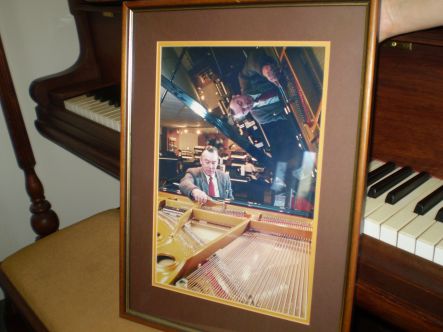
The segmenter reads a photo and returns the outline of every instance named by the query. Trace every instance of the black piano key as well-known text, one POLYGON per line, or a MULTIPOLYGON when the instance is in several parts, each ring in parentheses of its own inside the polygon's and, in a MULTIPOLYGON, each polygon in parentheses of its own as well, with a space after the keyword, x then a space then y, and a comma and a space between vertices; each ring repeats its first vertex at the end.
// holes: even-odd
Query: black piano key
POLYGON ((88 96, 93 96, 95 100, 97 100, 101 102, 106 102, 110 105, 117 107, 121 106, 120 105, 120 89, 119 85, 113 85, 101 88, 91 91, 86 94, 88 96))
POLYGON ((439 222, 443 222, 443 208, 441 208, 438 212, 436 216, 435 220, 439 222))
POLYGON ((394 162, 390 161, 369 172, 368 174, 367 181, 367 185, 369 186, 371 185, 388 174, 395 169, 395 165, 396 166, 394 162))
POLYGON ((399 170, 380 181, 376 183, 370 187, 368 193, 368 197, 375 198, 379 197, 381 195, 396 185, 407 177, 412 174, 412 167, 404 167, 399 170))
POLYGON ((120 105, 120 87, 119 85, 116 85, 112 86, 110 93, 109 103, 114 106, 117 107, 121 106, 120 105))
POLYGON ((100 102, 104 102, 109 100, 112 98, 113 92, 112 90, 113 86, 109 86, 111 87, 107 87, 96 90, 94 94, 95 98, 96 99, 102 101, 100 102))
POLYGON ((385 202, 390 204, 394 204, 401 200, 404 197, 413 191, 430 178, 430 174, 425 172, 420 173, 404 183, 393 190, 389 192, 385 200, 385 202))
POLYGON ((443 200, 443 185, 442 185, 423 199, 417 203, 417 204, 414 209, 414 213, 416 213, 420 215, 424 215, 426 213, 431 209, 437 204, 443 200))

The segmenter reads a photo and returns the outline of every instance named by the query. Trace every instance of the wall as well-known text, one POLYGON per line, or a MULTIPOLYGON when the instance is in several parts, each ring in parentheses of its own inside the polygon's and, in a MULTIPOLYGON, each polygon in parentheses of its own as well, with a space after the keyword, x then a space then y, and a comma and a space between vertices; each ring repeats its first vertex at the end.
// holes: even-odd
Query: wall
MULTIPOLYGON (((37 1, 19 0, 10 1, 2 0, 0 4, 0 31, 19 101, 37 162, 36 170, 45 187, 46 198, 51 202, 60 219, 61 229, 79 220, 102 210, 119 206, 119 182, 106 174, 90 165, 41 136, 34 127, 35 113, 35 104, 30 97, 28 91, 31 81, 37 78, 61 71, 72 65, 78 56, 79 48, 75 24, 70 14, 66 0, 41 0, 37 1)), ((0 260, 34 241, 35 236, 30 227, 29 199, 25 191, 23 172, 18 167, 13 152, 2 113, 0 120, 0 260)), ((0 291, 0 299, 4 297, 0 291)))
POLYGON ((193 151, 194 147, 198 145, 198 135, 195 133, 189 132, 187 133, 183 133, 180 135, 180 139, 178 143, 178 148, 182 150, 188 150, 193 151))

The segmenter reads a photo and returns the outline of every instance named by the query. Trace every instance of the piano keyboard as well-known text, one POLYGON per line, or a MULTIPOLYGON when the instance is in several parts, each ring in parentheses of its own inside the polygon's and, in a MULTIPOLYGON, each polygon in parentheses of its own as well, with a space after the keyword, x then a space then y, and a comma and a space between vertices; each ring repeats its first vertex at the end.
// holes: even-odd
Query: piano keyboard
POLYGON ((418 173, 407 167, 396 167, 392 162, 386 163, 377 160, 371 162, 369 166, 367 198, 365 203, 363 233, 367 235, 443 266, 443 221, 441 217, 443 206, 443 180, 431 177, 426 172, 418 173))
POLYGON ((90 120, 105 126, 113 130, 120 132, 121 120, 121 114, 120 103, 116 96, 119 96, 118 87, 116 86, 112 86, 106 88, 100 89, 90 93, 78 96, 65 100, 64 103, 65 109, 90 120))

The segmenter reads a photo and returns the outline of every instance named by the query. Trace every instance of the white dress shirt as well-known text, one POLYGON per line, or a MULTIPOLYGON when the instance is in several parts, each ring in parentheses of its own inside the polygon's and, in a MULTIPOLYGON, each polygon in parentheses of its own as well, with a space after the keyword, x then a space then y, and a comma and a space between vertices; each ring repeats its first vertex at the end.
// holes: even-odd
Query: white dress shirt
MULTIPOLYGON (((220 197, 219 189, 218 186, 218 182, 216 177, 214 173, 214 176, 212 176, 212 181, 214 185, 215 195, 215 197, 220 197)), ((205 176, 209 187, 209 184, 210 176, 203 172, 205 176)))

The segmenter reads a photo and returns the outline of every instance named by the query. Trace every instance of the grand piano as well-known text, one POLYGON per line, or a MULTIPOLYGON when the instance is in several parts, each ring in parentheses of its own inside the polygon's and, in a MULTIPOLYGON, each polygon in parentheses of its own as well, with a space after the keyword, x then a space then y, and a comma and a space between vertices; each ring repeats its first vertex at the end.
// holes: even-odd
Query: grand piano
POLYGON ((70 0, 68 5, 75 20, 79 38, 80 48, 80 55, 75 64, 61 73, 37 79, 32 82, 30 89, 31 96, 37 103, 37 116, 36 127, 41 134, 116 178, 119 178, 119 132, 108 127, 79 115, 71 111, 66 111, 64 103, 68 99, 105 88, 118 87, 120 82, 121 37, 121 1, 106 1, 70 0))
MULTIPOLYGON (((93 116, 81 114, 81 110, 67 110, 67 100, 83 96, 85 104, 97 102, 89 99, 91 93, 105 95, 104 100, 113 99, 120 82, 121 30, 121 1, 93 0, 68 0, 71 13, 75 18, 80 44, 80 55, 75 65, 60 73, 35 80, 31 85, 30 92, 37 105, 36 127, 42 135, 113 176, 119 178, 119 133, 118 129, 119 111, 118 101, 114 101, 104 108, 99 104, 95 105, 101 111, 93 116)), ((443 116, 440 107, 443 101, 443 29, 433 29, 404 35, 387 41, 379 47, 370 159, 393 161, 402 166, 410 165, 416 171, 427 171, 434 177, 443 179, 443 136, 441 130, 443 116)), ((443 330, 443 270, 442 266, 363 234, 361 236, 356 286, 355 306, 394 326, 408 330, 443 330)))

